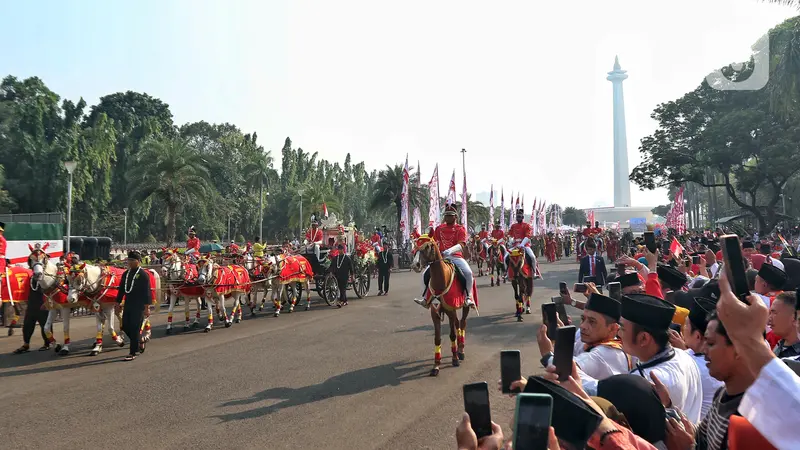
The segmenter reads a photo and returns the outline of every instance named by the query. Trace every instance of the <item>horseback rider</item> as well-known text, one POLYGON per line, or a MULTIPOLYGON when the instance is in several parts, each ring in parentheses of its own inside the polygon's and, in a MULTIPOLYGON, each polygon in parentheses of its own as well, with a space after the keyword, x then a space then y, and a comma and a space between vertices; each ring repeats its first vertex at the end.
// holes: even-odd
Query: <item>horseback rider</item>
POLYGON ((314 249, 314 253, 317 259, 317 260, 321 262, 320 257, 320 247, 323 242, 323 235, 322 230, 318 228, 318 223, 316 220, 312 220, 311 227, 307 232, 305 236, 304 244, 309 246, 313 245, 314 249))
POLYGON ((382 239, 383 236, 381 235, 379 227, 375 227, 375 231, 373 235, 371 237, 371 243, 376 252, 380 252, 381 251, 382 239))
MULTIPOLYGON (((462 251, 466 246, 467 235, 465 227, 456 223, 457 213, 455 206, 451 204, 446 207, 444 214, 444 224, 438 226, 435 230, 433 236, 443 257, 453 263, 460 272, 464 278, 465 284, 465 306, 470 307, 475 305, 474 301, 470 298, 473 285, 473 275, 470 267, 468 263, 463 257, 462 251)), ((415 299, 418 304, 425 306, 426 304, 425 300, 415 299)))
POLYGON ((185 255, 191 255, 196 252, 199 253, 201 244, 199 239, 196 236, 196 231, 195 226, 191 226, 188 231, 187 248, 185 255))
POLYGON ((228 249, 229 254, 239 254, 240 252, 240 247, 236 244, 235 240, 231 240, 228 249))
POLYGON ((499 246, 501 251, 501 255, 500 256, 504 266, 504 270, 507 271, 506 258, 507 253, 507 249, 505 243, 505 233, 503 230, 500 220, 498 219, 495 223, 494 227, 491 233, 491 237, 497 240, 499 246))
MULTIPOLYGON (((518 209, 516 213, 516 223, 512 224, 509 230, 509 237, 513 238, 514 242, 513 247, 522 247, 524 250, 531 266, 531 272, 535 273, 537 261, 530 244, 532 236, 532 229, 530 224, 524 222, 524 212, 522 209, 518 209)), ((504 259, 505 270, 508 271, 508 252, 504 259)))

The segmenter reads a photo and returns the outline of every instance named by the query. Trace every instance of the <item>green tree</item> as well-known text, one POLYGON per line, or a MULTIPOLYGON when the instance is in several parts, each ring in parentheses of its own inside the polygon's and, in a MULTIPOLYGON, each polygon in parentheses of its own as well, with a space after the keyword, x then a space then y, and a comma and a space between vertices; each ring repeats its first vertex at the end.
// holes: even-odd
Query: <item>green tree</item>
POLYGON ((271 185, 277 178, 277 173, 273 168, 273 159, 270 151, 264 152, 263 148, 258 147, 258 152, 244 168, 244 177, 249 188, 257 190, 259 197, 259 241, 263 240, 263 223, 264 211, 265 189, 269 190, 271 185))
MULTIPOLYGON (((369 203, 369 209, 372 211, 380 211, 392 206, 396 215, 396 229, 398 231, 402 213, 403 166, 399 165, 391 166, 387 165, 385 169, 379 172, 372 190, 373 193, 369 203)), ((419 201, 420 195, 420 190, 418 186, 417 174, 415 174, 409 181, 409 198, 410 204, 419 201)))
POLYGON ((176 217, 180 207, 193 204, 195 200, 215 194, 209 183, 209 172, 207 163, 197 150, 189 146, 185 140, 175 138, 151 142, 144 146, 137 156, 135 164, 130 173, 131 178, 139 180, 132 188, 131 198, 145 202, 162 202, 166 207, 167 212, 166 223, 166 240, 168 247, 174 243, 176 231, 176 217))
POLYGON ((562 219, 565 225, 578 226, 584 225, 587 219, 586 215, 584 210, 578 209, 574 207, 569 206, 564 209, 562 215, 562 219))

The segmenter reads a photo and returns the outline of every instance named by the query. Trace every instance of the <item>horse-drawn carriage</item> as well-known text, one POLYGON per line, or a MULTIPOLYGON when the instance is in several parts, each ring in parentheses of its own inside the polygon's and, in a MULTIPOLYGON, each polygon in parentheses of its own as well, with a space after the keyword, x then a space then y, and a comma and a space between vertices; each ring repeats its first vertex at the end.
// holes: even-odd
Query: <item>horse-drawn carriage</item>
MULTIPOLYGON (((371 280, 370 274, 376 260, 374 251, 370 249, 366 251, 363 247, 357 247, 355 237, 357 230, 351 226, 346 227, 336 220, 336 216, 332 213, 329 218, 322 220, 323 244, 320 248, 318 260, 312 246, 305 249, 299 254, 309 261, 314 274, 314 289, 324 301, 330 305, 334 305, 339 297, 339 287, 335 276, 330 270, 331 258, 329 258, 332 251, 337 250, 339 244, 344 245, 344 251, 352 258, 355 268, 355 273, 349 281, 349 285, 359 299, 369 295, 371 280)), ((303 287, 298 283, 294 288, 299 290, 303 287)))

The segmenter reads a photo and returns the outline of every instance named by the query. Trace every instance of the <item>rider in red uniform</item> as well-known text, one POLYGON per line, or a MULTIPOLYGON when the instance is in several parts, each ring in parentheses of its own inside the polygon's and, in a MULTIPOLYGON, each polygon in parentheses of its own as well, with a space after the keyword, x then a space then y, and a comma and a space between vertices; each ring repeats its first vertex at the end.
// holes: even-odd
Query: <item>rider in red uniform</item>
POLYGON ((414 227, 411 233, 411 237, 412 241, 416 241, 421 235, 420 234, 417 226, 414 226, 414 227))
POLYGON ((370 240, 373 247, 374 249, 375 247, 376 252, 381 252, 382 238, 378 228, 376 226, 374 234, 372 235, 370 240))
POLYGON ((185 255, 191 255, 197 253, 193 256, 199 256, 199 252, 201 244, 199 239, 196 236, 196 230, 194 226, 191 226, 188 231, 187 248, 185 255))
POLYGON ((313 245, 314 249, 314 253, 317 259, 320 260, 320 247, 323 242, 323 235, 322 230, 318 228, 318 224, 315 219, 311 224, 311 228, 306 232, 305 236, 305 240, 304 244, 309 246, 313 245))
POLYGON ((230 254, 239 254, 240 252, 240 247, 236 244, 234 240, 231 240, 228 250, 230 254))
MULTIPOLYGON (((513 238, 514 242, 514 247, 522 247, 530 260, 535 272, 537 261, 530 246, 530 241, 532 237, 532 229, 529 223, 524 222, 524 210, 518 209, 516 215, 516 223, 512 224, 509 230, 509 237, 513 238)), ((506 255, 506 264, 505 262, 506 271, 508 266, 507 261, 508 255, 506 255)))
MULTIPOLYGON (((473 275, 470 266, 463 257, 462 251, 466 246, 467 234, 466 230, 463 226, 456 223, 457 213, 456 208, 452 205, 448 205, 445 210, 444 215, 445 223, 436 228, 434 232, 434 239, 437 243, 442 256, 450 261, 455 265, 465 278, 465 287, 466 301, 465 306, 469 307, 474 306, 474 302, 471 298, 471 294, 473 283, 473 275)), ((418 304, 425 306, 425 300, 415 299, 418 304)))

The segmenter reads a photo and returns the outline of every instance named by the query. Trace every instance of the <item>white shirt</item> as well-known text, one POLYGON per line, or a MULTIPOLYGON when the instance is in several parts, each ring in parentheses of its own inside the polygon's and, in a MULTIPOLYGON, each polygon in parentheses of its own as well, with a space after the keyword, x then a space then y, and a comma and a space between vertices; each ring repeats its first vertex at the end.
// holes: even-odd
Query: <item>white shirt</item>
POLYGON ((711 376, 705 362, 705 356, 696 354, 690 349, 686 351, 694 359, 700 373, 703 391, 703 396, 701 410, 701 420, 704 418, 713 403, 714 395, 720 387, 724 386, 723 382, 716 379, 711 376))
MULTIPOLYGON (((650 373, 655 372, 660 381, 665 385, 670 395, 673 405, 680 409, 692 423, 698 423, 700 419, 703 396, 703 387, 699 369, 693 358, 685 351, 678 349, 674 349, 676 355, 671 359, 653 367, 642 369, 647 380, 651 382, 650 373)), ((634 369, 633 374, 639 374, 638 370, 634 369)))
POLYGON ((712 278, 716 276, 720 266, 719 263, 716 262, 709 267, 709 268, 711 272, 712 278))
POLYGON ((780 450, 800 449, 800 414, 796 413, 800 410, 800 378, 787 366, 775 358, 763 367, 756 380, 746 391, 738 410, 772 445, 780 450))

